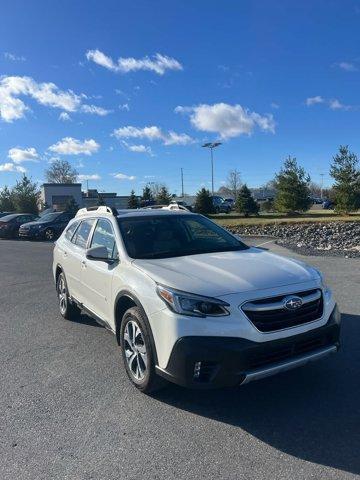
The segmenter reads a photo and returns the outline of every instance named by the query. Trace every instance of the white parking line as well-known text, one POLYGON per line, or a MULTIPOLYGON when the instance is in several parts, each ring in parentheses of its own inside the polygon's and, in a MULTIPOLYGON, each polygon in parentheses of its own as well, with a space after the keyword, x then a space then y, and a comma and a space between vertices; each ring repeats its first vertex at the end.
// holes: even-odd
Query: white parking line
POLYGON ((270 243, 274 242, 274 240, 268 240, 270 241, 263 242, 255 246, 255 247, 259 247, 267 244, 270 243))

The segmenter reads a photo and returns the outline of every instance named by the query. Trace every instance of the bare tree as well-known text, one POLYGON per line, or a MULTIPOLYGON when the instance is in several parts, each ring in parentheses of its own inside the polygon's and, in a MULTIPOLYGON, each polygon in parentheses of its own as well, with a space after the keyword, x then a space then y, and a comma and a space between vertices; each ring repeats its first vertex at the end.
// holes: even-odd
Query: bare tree
POLYGON ((56 159, 51 164, 45 172, 46 180, 50 183, 76 183, 77 179, 78 173, 74 167, 72 167, 70 163, 66 160, 56 159))
POLYGON ((241 181, 241 176, 240 172, 236 169, 232 170, 230 170, 228 174, 226 187, 228 188, 235 201, 236 202, 238 194, 242 184, 241 181))

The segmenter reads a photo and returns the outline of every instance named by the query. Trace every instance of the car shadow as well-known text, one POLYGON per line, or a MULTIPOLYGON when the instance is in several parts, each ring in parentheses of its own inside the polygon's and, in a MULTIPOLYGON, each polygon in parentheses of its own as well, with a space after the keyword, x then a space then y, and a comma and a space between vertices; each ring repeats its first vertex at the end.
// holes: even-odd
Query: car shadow
POLYGON ((69 320, 73 323, 81 324, 83 325, 102 328, 105 328, 101 325, 94 319, 90 316, 83 312, 81 312, 81 314, 75 319, 69 320))
POLYGON ((198 391, 188 390, 172 385, 153 396, 158 400, 187 411, 241 428, 263 442, 285 453, 304 460, 360 475, 360 349, 359 345, 360 327, 360 315, 343 314, 342 349, 338 354, 307 366, 234 389, 198 391))

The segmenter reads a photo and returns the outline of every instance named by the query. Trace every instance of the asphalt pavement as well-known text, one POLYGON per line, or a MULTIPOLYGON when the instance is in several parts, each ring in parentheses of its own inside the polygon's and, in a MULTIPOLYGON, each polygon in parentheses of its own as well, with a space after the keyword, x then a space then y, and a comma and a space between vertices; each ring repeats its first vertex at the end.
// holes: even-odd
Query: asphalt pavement
MULTIPOLYGON (((142 395, 129 382, 121 362, 119 349, 113 336, 84 314, 78 322, 65 321, 59 314, 56 295, 51 274, 52 244, 37 242, 0 240, 0 359, 1 371, 0 408, 0 480, 60 480, 219 479, 237 479, 352 479, 360 477, 360 260, 329 257, 300 257, 270 242, 262 245, 283 254, 305 260, 323 271, 336 296, 343 315, 342 349, 340 353, 319 362, 235 389, 201 392, 188 390, 172 385, 153 396, 142 395)), ((268 240, 253 239, 252 243, 263 243, 268 240)))

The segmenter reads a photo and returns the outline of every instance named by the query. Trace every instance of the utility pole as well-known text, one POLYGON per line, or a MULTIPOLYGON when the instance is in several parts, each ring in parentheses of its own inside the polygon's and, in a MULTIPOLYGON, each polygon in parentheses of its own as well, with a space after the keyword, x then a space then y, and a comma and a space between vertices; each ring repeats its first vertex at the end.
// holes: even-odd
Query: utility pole
POLYGON ((179 169, 181 170, 181 185, 182 199, 184 196, 184 183, 183 172, 183 168, 179 169))
POLYGON ((320 174, 321 178, 321 199, 323 199, 323 187, 324 177, 324 173, 322 173, 320 174))
POLYGON ((211 143, 212 142, 202 145, 202 147, 204 147, 209 148, 211 152, 211 170, 212 188, 212 196, 214 196, 214 166, 213 153, 213 149, 221 145, 221 142, 215 142, 211 143))

